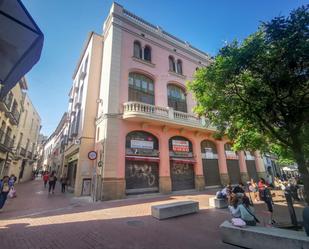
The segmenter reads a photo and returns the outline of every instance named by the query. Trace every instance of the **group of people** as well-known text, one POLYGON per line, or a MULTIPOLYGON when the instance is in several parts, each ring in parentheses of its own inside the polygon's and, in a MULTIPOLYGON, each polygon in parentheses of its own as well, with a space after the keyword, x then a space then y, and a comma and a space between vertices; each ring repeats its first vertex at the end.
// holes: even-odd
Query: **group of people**
POLYGON ((17 181, 17 177, 13 174, 9 177, 10 176, 4 176, 0 181, 0 209, 1 211, 6 201, 8 196, 12 198, 16 197, 16 191, 14 187, 15 182, 17 181))
POLYGON ((227 198, 229 204, 228 208, 232 216, 232 218, 241 219, 246 225, 255 226, 259 221, 255 215, 252 199, 250 193, 254 193, 254 198, 255 202, 262 201, 265 203, 270 214, 270 223, 274 224, 275 222, 273 218, 273 202, 269 184, 267 184, 264 178, 260 178, 257 184, 253 179, 247 184, 247 189, 241 181, 237 186, 233 187, 229 184, 223 189, 217 193, 217 198, 227 198), (246 192, 250 192, 247 196, 246 192))
MULTIPOLYGON (((50 193, 54 194, 54 192, 57 180, 56 173, 57 172, 53 171, 50 173, 47 171, 43 173, 43 176, 44 188, 48 187, 47 186, 47 182, 49 186, 48 188, 48 192, 50 195, 50 193)), ((65 193, 66 187, 68 181, 67 177, 63 175, 60 179, 61 185, 61 192, 64 193, 65 193)))

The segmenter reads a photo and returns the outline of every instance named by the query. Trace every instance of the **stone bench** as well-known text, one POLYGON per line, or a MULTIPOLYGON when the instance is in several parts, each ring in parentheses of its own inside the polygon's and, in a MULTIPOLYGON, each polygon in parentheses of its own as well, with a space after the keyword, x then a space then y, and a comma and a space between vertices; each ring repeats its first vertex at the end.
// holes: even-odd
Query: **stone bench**
POLYGON ((309 249, 309 239, 304 232, 269 227, 251 226, 247 226, 243 228, 236 227, 232 225, 229 221, 224 221, 220 226, 220 231, 223 242, 230 244, 252 249, 280 249, 284 248, 289 249, 309 249))
POLYGON ((227 199, 219 199, 215 197, 211 197, 210 199, 209 197, 209 206, 214 207, 220 209, 229 207, 228 206, 228 204, 227 199))
POLYGON ((152 206, 151 209, 152 216, 160 220, 169 218, 188 214, 195 213, 199 211, 199 203, 195 201, 180 201, 182 202, 177 202, 159 205, 152 206))

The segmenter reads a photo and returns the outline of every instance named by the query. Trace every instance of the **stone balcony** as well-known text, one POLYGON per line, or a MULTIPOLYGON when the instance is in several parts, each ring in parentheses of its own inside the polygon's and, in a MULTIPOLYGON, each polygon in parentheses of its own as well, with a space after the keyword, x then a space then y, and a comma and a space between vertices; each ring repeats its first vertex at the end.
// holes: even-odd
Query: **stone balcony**
POLYGON ((216 131, 216 128, 210 124, 209 120, 204 117, 200 118, 192 114, 173 110, 173 108, 167 107, 162 107, 148 104, 140 102, 127 102, 123 104, 123 119, 135 121, 155 123, 159 125, 165 125, 174 127, 179 128, 185 128, 191 130, 195 130, 206 131, 204 130, 216 131))

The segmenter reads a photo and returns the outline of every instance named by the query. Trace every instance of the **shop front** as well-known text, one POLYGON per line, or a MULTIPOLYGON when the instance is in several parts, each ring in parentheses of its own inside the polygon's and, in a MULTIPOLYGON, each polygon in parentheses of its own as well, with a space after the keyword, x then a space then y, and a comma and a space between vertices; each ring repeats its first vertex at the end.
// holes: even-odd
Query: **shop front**
POLYGON ((158 140, 155 136, 150 133, 142 131, 133 131, 128 134, 126 138, 125 174, 126 186, 126 194, 135 194, 157 192, 159 191, 159 147, 158 140))
POLYGON ((253 153, 249 151, 245 151, 246 164, 249 180, 252 179, 257 182, 258 180, 258 176, 256 168, 255 157, 253 153))
POLYGON ((172 185, 172 191, 177 191, 181 190, 194 189, 195 187, 195 180, 194 167, 195 161, 193 157, 193 150, 191 141, 183 137, 179 136, 176 136, 169 139, 169 145, 170 167, 170 173, 172 185))
POLYGON ((78 153, 69 157, 67 163, 68 161, 67 172, 67 177, 68 181, 67 184, 70 190, 74 190, 75 186, 76 179, 76 175, 78 160, 78 153))
POLYGON ((225 151, 227 167, 229 178, 230 183, 234 185, 239 183, 241 180, 240 168, 239 163, 239 159, 237 153, 232 150, 231 145, 227 143, 224 147, 225 147, 225 151))
POLYGON ((207 140, 205 140, 201 142, 201 151, 203 166, 203 171, 205 183, 205 186, 216 186, 221 185, 220 174, 218 160, 218 156, 216 146, 214 142, 207 140))

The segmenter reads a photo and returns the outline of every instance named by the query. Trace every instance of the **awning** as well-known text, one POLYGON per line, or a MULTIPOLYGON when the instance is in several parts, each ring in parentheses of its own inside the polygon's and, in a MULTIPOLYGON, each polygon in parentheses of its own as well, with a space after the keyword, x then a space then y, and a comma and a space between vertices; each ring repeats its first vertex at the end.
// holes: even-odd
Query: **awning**
POLYGON ((0 83, 1 85, 0 98, 3 98, 16 84, 38 61, 40 57, 43 45, 44 35, 34 21, 20 0, 0 0, 0 83))
POLYGON ((152 157, 136 156, 126 156, 126 158, 125 156, 126 160, 139 161, 144 161, 155 162, 159 162, 160 160, 160 158, 158 157, 152 157))
POLYGON ((174 161, 178 163, 185 163, 194 164, 197 162, 193 159, 189 158, 172 158, 169 160, 174 161))

